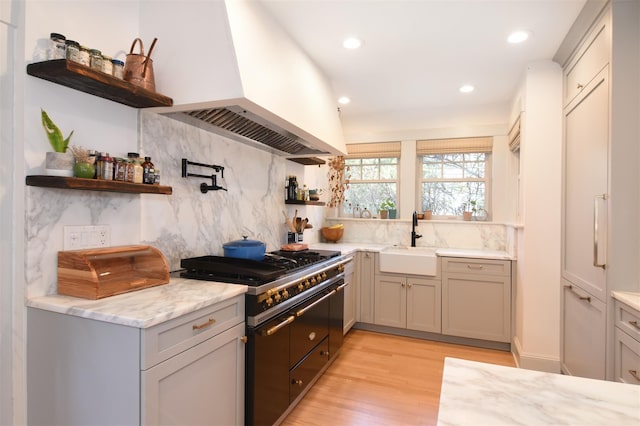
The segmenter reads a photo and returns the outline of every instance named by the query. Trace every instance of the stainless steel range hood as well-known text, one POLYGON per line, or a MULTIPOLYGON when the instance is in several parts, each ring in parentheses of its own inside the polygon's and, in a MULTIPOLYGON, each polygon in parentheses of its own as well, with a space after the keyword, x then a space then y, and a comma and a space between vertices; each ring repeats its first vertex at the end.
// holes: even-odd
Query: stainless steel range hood
POLYGON ((154 69, 157 90, 174 98, 174 107, 152 109, 154 112, 288 158, 343 154, 346 150, 337 108, 327 80, 317 67, 264 10, 258 2, 242 0, 169 0, 161 2, 141 2, 141 29, 144 39, 159 38, 154 53, 154 69))

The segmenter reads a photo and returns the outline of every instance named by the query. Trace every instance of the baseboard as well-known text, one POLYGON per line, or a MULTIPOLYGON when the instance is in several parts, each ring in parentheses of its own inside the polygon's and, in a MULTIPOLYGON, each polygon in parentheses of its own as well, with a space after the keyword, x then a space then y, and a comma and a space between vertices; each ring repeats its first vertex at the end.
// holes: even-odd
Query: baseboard
POLYGON ((534 354, 523 352, 521 343, 517 336, 513 337, 512 351, 516 365, 519 368, 552 373, 561 373, 561 363, 559 358, 554 358, 544 357, 534 354))

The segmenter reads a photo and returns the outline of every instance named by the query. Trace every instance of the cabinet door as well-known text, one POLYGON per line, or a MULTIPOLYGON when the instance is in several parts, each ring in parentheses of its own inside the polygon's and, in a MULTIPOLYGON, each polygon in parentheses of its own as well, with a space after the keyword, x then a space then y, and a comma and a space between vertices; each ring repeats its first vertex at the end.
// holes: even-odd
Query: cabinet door
POLYGON ((357 298, 357 290, 354 269, 355 271, 355 259, 345 266, 345 276, 344 280, 347 285, 344 289, 344 319, 343 334, 346 334, 356 322, 357 298))
POLYGON ((142 420, 143 425, 182 425, 211 424, 240 425, 244 423, 244 344, 240 339, 244 335, 245 325, 241 323, 228 330, 141 373, 143 403, 142 420))
POLYGON ((500 342, 510 342, 511 336, 511 293, 510 276, 497 276, 465 274, 457 274, 444 272, 442 286, 442 334, 500 342))
POLYGON ((378 325, 383 325, 402 328, 406 328, 406 299, 407 295, 406 288, 406 278, 389 275, 375 275, 375 300, 374 323, 378 325))
POLYGON ((374 284, 375 262, 375 257, 374 253, 368 252, 360 252, 358 255, 358 281, 360 293, 360 299, 358 320, 365 323, 374 323, 374 284))
POLYGON ((562 365, 563 372, 572 375, 605 380, 606 320, 606 309, 605 304, 589 295, 584 290, 565 282, 563 293, 562 365))
POLYGON ((606 273, 604 267, 606 263, 607 233, 607 177, 609 124, 609 67, 605 67, 574 101, 569 104, 565 110, 565 155, 563 241, 563 278, 587 291, 602 301, 606 300, 606 273))
POLYGON ((614 379, 619 382, 640 385, 640 342, 634 339, 616 327, 615 330, 615 366, 614 379))
POLYGON ((406 325, 408 329, 438 333, 441 333, 441 284, 440 280, 434 280, 415 278, 407 278, 407 312, 406 325))

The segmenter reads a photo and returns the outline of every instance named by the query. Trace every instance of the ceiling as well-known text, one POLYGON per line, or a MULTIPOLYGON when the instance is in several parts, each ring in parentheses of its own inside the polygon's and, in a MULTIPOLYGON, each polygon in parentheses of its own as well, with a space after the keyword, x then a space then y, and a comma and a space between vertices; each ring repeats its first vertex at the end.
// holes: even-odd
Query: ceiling
POLYGON ((443 129, 464 126, 506 125, 519 84, 529 62, 552 59, 586 0, 258 0, 326 74, 336 97, 349 96, 352 103, 340 107, 341 120, 347 141, 384 139, 384 134, 391 138, 402 132, 439 128, 443 129), (531 32, 529 40, 517 45, 506 43, 507 35, 518 28, 531 32), (349 36, 356 36, 364 42, 358 50, 343 49, 342 40, 349 36), (463 94, 457 89, 464 84, 470 84, 476 87, 472 93, 463 94))

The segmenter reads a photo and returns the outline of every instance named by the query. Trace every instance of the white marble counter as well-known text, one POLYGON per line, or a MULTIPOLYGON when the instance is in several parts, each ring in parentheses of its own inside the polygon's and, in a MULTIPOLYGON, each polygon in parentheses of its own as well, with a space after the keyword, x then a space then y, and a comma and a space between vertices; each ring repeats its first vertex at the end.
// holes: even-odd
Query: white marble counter
MULTIPOLYGON (((436 255, 440 256, 472 258, 506 260, 513 260, 514 258, 505 251, 484 249, 466 249, 444 248, 436 248, 436 255)), ((311 249, 338 250, 345 254, 349 254, 358 251, 368 251, 379 252, 390 245, 366 243, 315 243, 310 246, 311 249)))
POLYGON ((632 292, 612 291, 612 297, 617 300, 626 304, 636 310, 640 311, 640 293, 636 292, 632 292))
POLYGON ((32 298, 27 301, 27 306, 65 314, 140 328, 147 328, 152 326, 242 294, 246 293, 247 287, 243 285, 221 283, 180 278, 171 278, 168 284, 95 300, 91 300, 61 295, 52 295, 32 298))
POLYGON ((438 420, 439 426, 454 425, 586 425, 633 425, 640 425, 640 386, 528 370, 450 358, 446 358, 443 375, 438 420))

